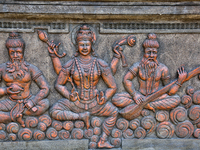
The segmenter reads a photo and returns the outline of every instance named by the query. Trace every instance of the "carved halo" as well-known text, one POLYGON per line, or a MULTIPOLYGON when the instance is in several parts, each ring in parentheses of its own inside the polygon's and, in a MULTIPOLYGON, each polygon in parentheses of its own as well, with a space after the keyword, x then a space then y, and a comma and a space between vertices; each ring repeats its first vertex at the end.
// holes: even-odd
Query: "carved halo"
MULTIPOLYGON (((77 26, 72 30, 71 37, 72 42, 76 47, 77 42, 76 44, 76 39, 77 31, 81 28, 79 27, 83 26, 84 24, 82 24, 77 26)), ((96 33, 94 28, 91 26, 87 24, 85 24, 86 25, 88 26, 93 33, 93 45, 94 45, 96 41, 96 37, 97 33, 96 33)))

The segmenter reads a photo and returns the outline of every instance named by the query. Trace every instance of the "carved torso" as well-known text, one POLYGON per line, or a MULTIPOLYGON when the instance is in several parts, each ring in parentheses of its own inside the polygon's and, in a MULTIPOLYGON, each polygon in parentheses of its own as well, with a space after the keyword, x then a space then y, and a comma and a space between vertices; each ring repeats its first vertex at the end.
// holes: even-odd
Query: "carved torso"
POLYGON ((144 95, 148 95, 153 93, 159 89, 160 87, 161 81, 163 85, 164 84, 166 83, 163 83, 163 80, 167 80, 170 81, 169 71, 167 67, 164 64, 160 63, 159 63, 154 72, 150 73, 152 74, 148 76, 147 74, 147 70, 138 63, 137 63, 132 66, 131 66, 129 70, 136 76, 138 76, 139 86, 139 92, 143 94, 144 95))
MULTIPOLYGON (((17 94, 9 95, 12 99, 17 100, 24 99, 28 97, 31 94, 30 89, 30 85, 33 78, 33 81, 35 76, 37 78, 41 73, 41 71, 36 67, 26 62, 28 69, 27 71, 24 71, 24 75, 20 77, 14 78, 12 74, 13 73, 8 72, 7 69, 6 63, 5 63, 0 66, 1 72, 1 77, 4 81, 7 87, 8 87, 12 85, 16 85, 16 87, 20 87, 24 90, 21 90, 21 92, 17 94)), ((13 89, 13 91, 17 90, 19 89, 13 89)))

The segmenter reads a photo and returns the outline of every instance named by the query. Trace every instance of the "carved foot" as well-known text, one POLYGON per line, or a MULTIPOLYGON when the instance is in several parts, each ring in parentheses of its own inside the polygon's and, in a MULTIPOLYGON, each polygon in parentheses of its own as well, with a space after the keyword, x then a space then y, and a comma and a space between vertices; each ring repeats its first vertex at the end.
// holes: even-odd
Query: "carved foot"
POLYGON ((101 148, 113 148, 114 146, 109 143, 110 142, 103 140, 101 137, 98 143, 98 147, 101 148))
POLYGON ((147 104, 145 107, 145 108, 153 111, 154 112, 155 112, 155 108, 152 106, 150 105, 152 104, 147 104))
POLYGON ((81 119, 85 122, 87 130, 88 128, 89 130, 90 125, 89 121, 90 115, 90 113, 88 112, 84 112, 86 113, 81 113, 80 115, 80 119, 81 119))
POLYGON ((21 125, 24 129, 25 126, 25 123, 23 119, 21 118, 23 117, 22 114, 18 114, 20 115, 17 115, 17 120, 21 125))

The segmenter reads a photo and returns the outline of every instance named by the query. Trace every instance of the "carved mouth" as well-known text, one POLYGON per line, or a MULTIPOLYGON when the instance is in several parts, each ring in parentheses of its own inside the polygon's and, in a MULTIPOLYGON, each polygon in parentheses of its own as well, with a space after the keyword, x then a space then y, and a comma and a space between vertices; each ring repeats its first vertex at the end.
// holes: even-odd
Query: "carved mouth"
POLYGON ((86 49, 81 51, 84 53, 87 53, 89 51, 86 49))

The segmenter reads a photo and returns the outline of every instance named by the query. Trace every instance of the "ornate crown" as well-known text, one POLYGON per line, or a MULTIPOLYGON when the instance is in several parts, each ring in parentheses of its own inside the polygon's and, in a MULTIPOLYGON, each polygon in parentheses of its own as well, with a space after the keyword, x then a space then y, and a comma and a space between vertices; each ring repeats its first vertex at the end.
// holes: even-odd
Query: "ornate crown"
POLYGON ((92 42, 96 40, 96 38, 94 32, 86 25, 82 25, 84 26, 81 26, 77 32, 76 41, 77 42, 81 40, 88 40, 92 42))

